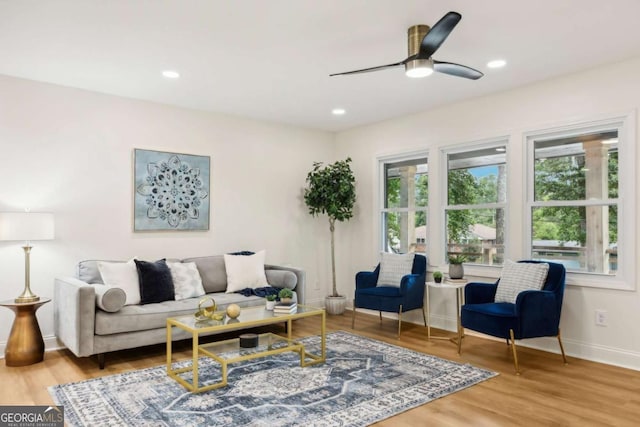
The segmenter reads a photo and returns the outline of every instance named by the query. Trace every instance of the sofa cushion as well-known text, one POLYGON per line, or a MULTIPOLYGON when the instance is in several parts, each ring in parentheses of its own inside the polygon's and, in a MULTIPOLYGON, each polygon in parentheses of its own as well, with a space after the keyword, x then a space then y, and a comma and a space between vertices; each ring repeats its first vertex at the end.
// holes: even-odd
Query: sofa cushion
POLYGON ((112 263, 125 262, 126 261, 108 260, 83 260, 78 263, 76 277, 80 280, 87 283, 94 284, 104 284, 103 280, 98 268, 98 262, 108 262, 112 263))
POLYGON ((99 284, 93 284, 96 298, 96 305, 101 309, 108 312, 116 312, 125 306, 126 298, 126 293, 120 288, 99 284))
POLYGON ((204 295, 205 293, 199 272, 195 263, 191 262, 166 262, 170 269, 173 281, 176 300, 180 300, 204 295))
POLYGON ((175 300, 175 295, 174 286, 170 270, 164 258, 155 262, 142 261, 138 260, 134 260, 138 274, 141 300, 141 304, 157 303, 169 300, 175 300))
MULTIPOLYGON (((193 314, 197 311, 198 303, 202 298, 198 297, 175 301, 171 301, 142 305, 132 305, 126 306, 116 313, 108 313, 100 310, 96 311, 95 322, 95 334, 100 335, 107 335, 126 332, 140 331, 161 328, 166 328, 166 318, 193 314)), ((213 297, 219 310, 225 309, 227 305, 234 303, 242 307, 264 305, 264 298, 255 296, 245 297, 239 294, 214 293, 207 295, 213 297)))
POLYGON ((235 255, 225 254, 224 256, 226 275, 227 273, 227 287, 226 292, 229 293, 240 291, 246 288, 250 288, 254 289, 264 287, 269 285, 266 278, 264 265, 265 251, 260 251, 252 255, 235 255))
POLYGON ((106 285, 123 289, 126 294, 126 305, 139 304, 141 300, 138 275, 134 259, 126 262, 111 262, 97 261, 98 268, 102 277, 102 282, 106 285))
POLYGON ((225 267, 224 258, 221 254, 216 256, 196 257, 183 259, 182 262, 194 262, 198 268, 204 289, 208 293, 225 292, 227 287, 227 279, 225 267))

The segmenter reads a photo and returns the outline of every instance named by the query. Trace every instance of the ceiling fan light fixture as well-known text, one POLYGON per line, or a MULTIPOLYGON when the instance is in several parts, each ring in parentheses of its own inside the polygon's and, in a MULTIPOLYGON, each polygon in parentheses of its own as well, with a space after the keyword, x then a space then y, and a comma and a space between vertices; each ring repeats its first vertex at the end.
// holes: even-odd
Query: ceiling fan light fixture
POLYGON ((405 63, 405 70, 406 76, 413 78, 421 78, 426 77, 430 75, 434 72, 433 67, 433 61, 430 59, 414 59, 405 63))

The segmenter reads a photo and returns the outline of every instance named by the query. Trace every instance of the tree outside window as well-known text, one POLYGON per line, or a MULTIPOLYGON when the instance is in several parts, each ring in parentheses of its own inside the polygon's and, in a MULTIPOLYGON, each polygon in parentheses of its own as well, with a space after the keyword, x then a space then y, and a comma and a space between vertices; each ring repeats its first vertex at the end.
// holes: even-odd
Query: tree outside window
POLYGON ((458 254, 464 255, 469 263, 488 265, 499 265, 503 263, 504 257, 506 192, 507 175, 506 164, 506 143, 492 143, 473 150, 446 153, 447 163, 447 205, 445 210, 447 249, 447 256, 458 254))
POLYGON ((531 209, 532 257, 563 263, 568 270, 615 275, 618 265, 618 130, 611 129, 602 131, 569 135, 551 139, 533 139, 534 158, 533 177, 533 201, 531 209))
POLYGON ((382 210, 383 240, 383 250, 396 253, 421 252, 426 253, 427 239, 428 174, 427 158, 417 158, 408 160, 387 162, 383 164, 384 176, 384 206, 382 210))

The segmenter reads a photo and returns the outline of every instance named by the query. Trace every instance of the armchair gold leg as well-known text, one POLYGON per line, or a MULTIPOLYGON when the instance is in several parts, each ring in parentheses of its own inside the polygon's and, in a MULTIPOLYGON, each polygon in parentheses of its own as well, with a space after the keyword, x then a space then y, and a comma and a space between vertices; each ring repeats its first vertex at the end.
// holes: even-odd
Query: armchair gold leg
POLYGON ((513 329, 510 329, 510 334, 511 346, 514 359, 514 363, 515 367, 516 375, 520 375, 519 367, 518 362, 517 353, 513 329))
POLYGON ((380 322, 382 325, 382 313, 383 312, 379 311, 379 316, 380 322))
POLYGON ((399 308, 398 319, 398 339, 400 338, 401 330, 401 326, 402 310, 402 306, 401 304, 399 308))
POLYGON ((561 351, 561 352, 563 359, 565 365, 568 364, 564 349, 561 339, 561 336, 560 329, 558 329, 558 333, 557 337, 561 351))
POLYGON ((354 303, 352 311, 352 329, 354 329, 355 321, 355 317, 356 311, 355 300, 354 303))

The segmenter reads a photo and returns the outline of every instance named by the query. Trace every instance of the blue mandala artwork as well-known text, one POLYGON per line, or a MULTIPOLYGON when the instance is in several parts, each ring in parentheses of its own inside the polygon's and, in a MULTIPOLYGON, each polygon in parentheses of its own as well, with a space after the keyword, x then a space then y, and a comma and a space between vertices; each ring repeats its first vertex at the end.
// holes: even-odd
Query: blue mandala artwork
POLYGON ((135 231, 172 230, 209 230, 209 195, 210 161, 209 157, 135 149, 135 198, 134 227, 135 231))

